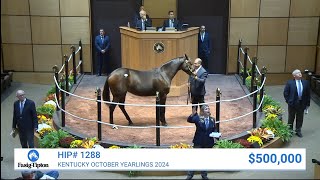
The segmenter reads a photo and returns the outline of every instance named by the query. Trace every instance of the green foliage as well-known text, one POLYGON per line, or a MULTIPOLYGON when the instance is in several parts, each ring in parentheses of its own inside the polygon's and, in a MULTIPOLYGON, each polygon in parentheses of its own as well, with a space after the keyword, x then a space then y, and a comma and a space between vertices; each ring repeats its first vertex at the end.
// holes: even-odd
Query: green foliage
POLYGON ((71 135, 67 132, 61 129, 57 130, 59 131, 53 131, 44 136, 43 138, 39 140, 40 149, 41 148, 55 148, 59 147, 59 143, 60 139, 67 137, 71 137, 71 135))
POLYGON ((137 176, 143 172, 141 171, 129 171, 128 174, 129 177, 133 177, 137 176))
POLYGON ((129 146, 125 148, 139 149, 142 148, 142 147, 134 144, 133 146, 129 146))
POLYGON ((215 148, 245 148, 239 143, 235 143, 231 141, 227 140, 220 140, 216 142, 216 144, 212 147, 215 148))
POLYGON ((47 104, 48 105, 43 105, 36 108, 36 111, 38 115, 48 115, 51 119, 53 115, 53 114, 55 111, 55 107, 51 105, 47 104))
POLYGON ((265 94, 264 96, 263 105, 263 109, 264 109, 269 105, 274 106, 276 108, 281 108, 281 107, 280 103, 276 101, 270 96, 265 94))
POLYGON ((293 135, 293 131, 290 129, 289 125, 286 124, 279 120, 280 119, 274 118, 276 119, 263 119, 262 122, 262 128, 268 128, 272 130, 276 136, 280 137, 283 142, 289 141, 293 135))
POLYGON ((56 93, 56 87, 54 86, 52 86, 48 91, 46 95, 46 96, 50 96, 48 95, 52 94, 56 93))

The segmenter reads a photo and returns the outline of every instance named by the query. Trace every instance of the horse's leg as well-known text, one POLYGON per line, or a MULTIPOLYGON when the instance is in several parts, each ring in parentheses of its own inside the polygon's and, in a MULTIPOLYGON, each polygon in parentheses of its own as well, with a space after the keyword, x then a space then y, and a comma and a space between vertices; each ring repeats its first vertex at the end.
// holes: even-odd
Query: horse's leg
MULTIPOLYGON (((167 126, 166 120, 165 119, 165 108, 167 107, 160 107, 160 120, 163 126, 167 126)), ((160 96, 160 103, 161 105, 165 105, 166 104, 166 100, 167 96, 165 93, 164 95, 160 96)))
MULTIPOLYGON (((109 107, 109 111, 110 123, 113 124, 113 113, 117 105, 115 104, 110 104, 109 107)), ((119 102, 119 100, 117 99, 120 99, 114 96, 112 102, 119 102)))
MULTIPOLYGON (((119 107, 125 116, 129 123, 129 125, 133 125, 133 123, 130 118, 128 114, 125 109, 125 106, 123 105, 119 105, 119 107)), ((121 97, 119 102, 122 103, 126 102, 125 101, 125 96, 123 97, 121 97)))

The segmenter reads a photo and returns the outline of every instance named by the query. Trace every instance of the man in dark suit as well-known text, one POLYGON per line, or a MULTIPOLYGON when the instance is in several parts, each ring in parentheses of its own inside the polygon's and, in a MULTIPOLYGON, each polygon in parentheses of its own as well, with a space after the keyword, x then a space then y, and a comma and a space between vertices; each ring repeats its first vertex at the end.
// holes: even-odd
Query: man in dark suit
POLYGON ((174 13, 171 9, 168 13, 169 18, 165 20, 164 19, 163 27, 163 31, 165 31, 166 27, 174 27, 175 29, 179 29, 179 22, 175 17, 174 13))
POLYGON ((203 63, 202 63, 205 69, 208 69, 209 57, 209 56, 211 52, 211 43, 210 36, 208 32, 207 33, 205 27, 203 24, 200 28, 200 30, 198 36, 198 57, 201 58, 203 63))
MULTIPOLYGON (((133 25, 136 25, 138 20, 142 19, 141 18, 140 15, 140 11, 144 10, 145 11, 146 11, 143 5, 141 7, 140 5, 139 11, 135 13, 133 20, 133 25)), ((148 14, 146 14, 146 19, 150 19, 150 18, 148 14)))
MULTIPOLYGON (((205 85, 206 79, 208 75, 207 71, 202 67, 202 61, 200 58, 196 58, 194 62, 194 66, 195 72, 194 71, 195 76, 190 76, 189 79, 189 83, 191 95, 191 98, 192 104, 204 103, 204 97, 206 92, 205 85)), ((197 111, 198 106, 195 106, 197 111)), ((201 109, 201 106, 200 107, 201 109)))
MULTIPOLYGON (((196 131, 194 135, 193 142, 194 143, 193 148, 212 148, 214 145, 214 138, 209 136, 212 132, 216 132, 215 124, 215 120, 214 118, 209 115, 211 115, 209 106, 207 105, 202 105, 199 116, 197 113, 196 107, 193 107, 193 109, 192 114, 188 117, 187 121, 190 123, 195 123, 196 127, 196 131)), ((187 179, 192 179, 194 174, 194 171, 188 171, 187 179)), ((202 180, 203 179, 208 179, 206 171, 201 171, 202 180)))
POLYGON ((288 124, 293 131, 293 124, 295 119, 296 121, 296 135, 301 138, 303 137, 301 132, 301 128, 303 123, 304 110, 308 108, 310 105, 310 86, 308 81, 302 79, 302 75, 300 70, 297 69, 292 72, 294 79, 287 81, 283 94, 286 101, 288 105, 288 124))
POLYGON ((110 40, 108 36, 105 36, 105 34, 104 29, 99 29, 100 33, 95 39, 95 45, 97 53, 97 72, 97 76, 101 76, 103 63, 107 56, 107 53, 110 47, 110 40))
POLYGON ((136 27, 136 29, 142 30, 146 30, 146 27, 152 27, 152 20, 149 18, 147 18, 146 13, 146 11, 142 10, 140 12, 140 18, 141 19, 137 20, 136 27))
POLYGON ((23 90, 19 90, 16 92, 16 96, 18 99, 14 104, 13 120, 13 124, 12 125, 13 131, 17 131, 18 129, 20 141, 22 148, 34 148, 34 132, 37 130, 38 126, 38 122, 35 104, 32 100, 26 98, 25 96, 25 92, 23 90))

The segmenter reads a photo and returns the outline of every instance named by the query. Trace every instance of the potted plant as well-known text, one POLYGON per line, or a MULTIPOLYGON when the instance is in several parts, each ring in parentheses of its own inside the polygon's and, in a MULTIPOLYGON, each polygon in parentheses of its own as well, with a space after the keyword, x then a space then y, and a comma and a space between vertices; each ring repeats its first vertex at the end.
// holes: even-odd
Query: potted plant
POLYGON ((240 144, 235 142, 233 142, 229 140, 218 140, 214 146, 212 147, 215 148, 243 148, 245 147, 240 144))

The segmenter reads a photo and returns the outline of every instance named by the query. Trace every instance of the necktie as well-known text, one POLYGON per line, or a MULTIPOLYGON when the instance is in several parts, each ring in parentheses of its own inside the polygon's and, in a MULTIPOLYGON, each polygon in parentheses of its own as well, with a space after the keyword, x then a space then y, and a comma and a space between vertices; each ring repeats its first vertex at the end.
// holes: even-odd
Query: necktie
POLYGON ((24 103, 22 102, 20 102, 20 114, 22 114, 24 106, 24 103))
POLYGON ((102 35, 101 37, 101 41, 103 42, 104 41, 104 37, 102 35))
POLYGON ((300 80, 298 82, 298 95, 300 100, 301 100, 302 92, 302 84, 300 80))
POLYGON ((205 40, 204 39, 204 33, 202 33, 201 37, 201 41, 205 40))
POLYGON ((209 118, 206 118, 205 122, 206 128, 207 130, 209 126, 209 118))
POLYGON ((170 20, 170 27, 173 27, 173 20, 170 20))

